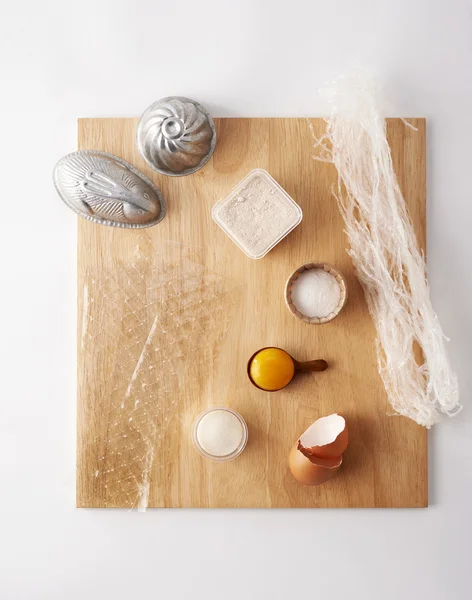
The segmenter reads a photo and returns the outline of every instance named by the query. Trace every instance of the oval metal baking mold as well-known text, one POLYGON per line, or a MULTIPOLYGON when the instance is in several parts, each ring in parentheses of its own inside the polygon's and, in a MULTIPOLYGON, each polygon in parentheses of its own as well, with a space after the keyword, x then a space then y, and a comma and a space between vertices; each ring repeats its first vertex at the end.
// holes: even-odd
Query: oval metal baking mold
POLYGON ((93 150, 82 150, 66 155, 55 166, 53 177, 57 191, 65 204, 81 217, 100 224, 124 228, 143 228, 152 226, 160 222, 166 214, 166 202, 161 192, 144 174, 122 159, 109 153, 93 150))

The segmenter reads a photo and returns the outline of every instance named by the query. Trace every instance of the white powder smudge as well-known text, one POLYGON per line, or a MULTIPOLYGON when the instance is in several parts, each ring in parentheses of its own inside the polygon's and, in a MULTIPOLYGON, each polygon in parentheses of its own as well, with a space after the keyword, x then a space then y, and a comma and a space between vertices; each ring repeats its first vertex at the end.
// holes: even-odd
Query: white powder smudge
MULTIPOLYGON (((150 475, 154 457, 154 450, 152 444, 148 443, 148 451, 146 455, 144 469, 143 467, 142 481, 138 487, 138 512, 145 512, 149 502, 150 484, 150 475)), ((158 316, 156 315, 140 355, 137 362, 120 408, 124 408, 124 401, 130 396, 133 385, 137 378, 139 372, 157 328, 158 316)), ((131 416, 128 420, 130 422, 133 420, 131 416)))
POLYGON ((298 278, 294 281, 291 293, 291 298, 293 303, 297 310, 305 316, 311 318, 323 318, 328 316, 335 311, 339 304, 341 295, 341 290, 338 282, 334 276, 320 268, 313 268, 302 272, 298 278))
POLYGON ((136 379, 142 364, 146 355, 147 350, 153 339, 157 326, 158 316, 156 316, 154 320, 149 333, 142 350, 132 375, 122 403, 121 408, 124 408, 124 401, 129 397, 134 383, 136 379))
POLYGON ((84 348, 88 325, 88 312, 89 304, 88 285, 84 283, 83 290, 83 301, 82 322, 82 326, 81 345, 82 351, 84 348))
POLYGON ((149 474, 145 474, 146 481, 142 483, 139 487, 138 498, 139 496, 138 503, 138 512, 146 512, 147 506, 148 508, 149 498, 150 485, 149 478, 149 474))
POLYGON ((150 483, 150 476, 153 463, 154 459, 154 450, 151 444, 148 443, 148 447, 149 446, 145 461, 145 464, 143 468, 143 477, 142 481, 138 487, 138 512, 146 512, 149 503, 150 483))

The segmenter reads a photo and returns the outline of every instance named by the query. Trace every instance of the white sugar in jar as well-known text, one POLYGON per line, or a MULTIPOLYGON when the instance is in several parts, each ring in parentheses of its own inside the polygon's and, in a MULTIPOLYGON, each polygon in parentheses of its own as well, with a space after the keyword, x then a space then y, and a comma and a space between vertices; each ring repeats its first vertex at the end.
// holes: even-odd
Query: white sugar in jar
POLYGON ((338 315, 344 306, 347 298, 347 288, 343 275, 334 267, 326 263, 307 263, 299 268, 288 278, 285 288, 285 301, 292 314, 299 319, 309 324, 318 324, 330 322, 338 315))
POLYGON ((248 434, 247 426, 242 416, 238 413, 228 408, 219 407, 207 410, 198 417, 194 425, 193 434, 193 438, 194 444, 198 452, 204 457, 214 461, 220 462, 232 460, 241 454, 245 447, 247 442, 248 434))

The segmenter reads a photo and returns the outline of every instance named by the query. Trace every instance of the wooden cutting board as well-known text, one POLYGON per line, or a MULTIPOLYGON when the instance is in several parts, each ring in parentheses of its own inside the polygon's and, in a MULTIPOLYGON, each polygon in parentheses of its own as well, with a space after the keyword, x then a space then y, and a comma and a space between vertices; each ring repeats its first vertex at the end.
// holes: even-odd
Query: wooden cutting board
MULTIPOLYGON (((168 202, 167 216, 157 227, 136 231, 105 227, 78 219, 78 392, 77 507, 423 507, 427 505, 427 431, 405 418, 391 415, 377 370, 374 341, 375 332, 348 255, 342 220, 330 190, 337 177, 334 167, 312 160, 312 138, 305 119, 216 119, 218 141, 213 157, 204 169, 191 176, 172 178, 158 175, 146 166, 135 148, 136 119, 84 119, 79 121, 79 147, 110 152, 132 163, 159 186, 168 202), (255 167, 266 168, 303 209, 303 223, 261 260, 248 259, 210 218, 213 203, 227 195, 236 183, 255 167), (287 455, 292 444, 313 420, 336 411, 346 416, 351 441, 338 476, 315 489, 298 485, 287 469, 287 455), (339 317, 327 325, 308 325, 296 320, 284 306, 283 291, 287 277, 296 267, 311 261, 332 263, 346 275, 349 301, 339 317), (233 462, 218 465, 201 458, 192 446, 192 425, 199 412, 217 405, 231 407, 242 414, 249 427, 249 443, 243 454, 233 462), (246 377, 246 361, 259 347, 281 346, 299 360, 325 358, 331 366, 325 373, 300 375, 286 390, 271 394, 253 388, 246 377)), ((388 122, 388 133, 395 169, 421 245, 425 247, 425 119, 412 119, 416 132, 396 118, 388 122)), ((312 120, 316 135, 324 132, 323 120, 312 120)))

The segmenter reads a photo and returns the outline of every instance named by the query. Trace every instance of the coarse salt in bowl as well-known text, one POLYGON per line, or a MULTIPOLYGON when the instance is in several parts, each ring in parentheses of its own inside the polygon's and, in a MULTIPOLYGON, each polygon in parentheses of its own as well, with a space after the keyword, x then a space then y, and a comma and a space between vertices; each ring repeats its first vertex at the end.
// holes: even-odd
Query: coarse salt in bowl
POLYGON ((309 324, 321 324, 330 322, 342 311, 347 299, 347 289, 344 277, 335 267, 327 263, 307 263, 292 273, 288 279, 285 288, 285 301, 289 310, 296 318, 309 324))
POLYGON ((253 169, 244 179, 239 182, 228 196, 215 204, 212 211, 213 219, 238 247, 249 257, 253 259, 259 259, 263 257, 302 221, 302 210, 280 185, 264 169, 253 169))

